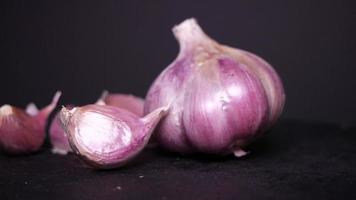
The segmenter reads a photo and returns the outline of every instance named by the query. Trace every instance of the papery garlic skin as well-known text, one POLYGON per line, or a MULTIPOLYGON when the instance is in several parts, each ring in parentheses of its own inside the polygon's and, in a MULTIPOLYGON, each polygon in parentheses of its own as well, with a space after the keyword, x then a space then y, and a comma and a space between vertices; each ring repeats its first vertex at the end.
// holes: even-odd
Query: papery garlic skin
POLYGON ((149 112, 162 105, 171 104, 170 111, 157 128, 156 138, 161 145, 169 150, 181 153, 188 153, 199 152, 215 154, 226 154, 233 153, 237 156, 245 155, 243 148, 261 134, 276 121, 283 109, 285 98, 282 82, 273 68, 264 60, 249 52, 221 45, 207 36, 201 29, 194 19, 188 19, 172 29, 180 45, 180 52, 175 61, 171 64, 159 75, 150 88, 145 99, 145 112, 149 112))
POLYGON ((148 141, 155 127, 160 120, 168 112, 168 107, 161 107, 142 118, 126 110, 106 105, 96 105, 94 104, 81 107, 76 107, 70 110, 63 108, 60 113, 60 118, 69 140, 70 145, 75 152, 82 157, 92 166, 96 168, 107 169, 121 166, 130 160, 144 148, 148 141))
POLYGON ((0 109, 0 149, 6 153, 13 154, 25 154, 35 152, 39 150, 43 143, 45 138, 45 130, 47 119, 50 114, 56 107, 61 93, 57 92, 54 97, 51 103, 47 106, 39 111, 37 109, 34 104, 30 104, 26 110, 26 111, 10 105, 3 105, 0 109))

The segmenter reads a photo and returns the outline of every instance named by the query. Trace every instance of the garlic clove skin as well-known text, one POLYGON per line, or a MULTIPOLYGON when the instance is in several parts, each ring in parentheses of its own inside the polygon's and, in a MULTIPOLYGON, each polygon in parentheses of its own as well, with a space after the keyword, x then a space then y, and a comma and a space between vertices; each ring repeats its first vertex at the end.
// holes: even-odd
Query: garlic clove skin
POLYGON ((145 114, 160 106, 172 102, 170 110, 157 129, 155 136, 160 144, 168 150, 185 154, 198 152, 223 155, 233 153, 237 157, 245 155, 243 148, 261 135, 276 122, 284 107, 285 95, 282 83, 276 71, 263 59, 249 52, 221 45, 206 35, 194 19, 188 19, 173 28, 173 32, 179 43, 180 49, 178 56, 157 78, 151 86, 146 96, 144 109, 145 114))
POLYGON ((277 73, 270 64, 261 58, 249 52, 243 50, 237 49, 232 48, 227 46, 220 46, 223 52, 235 59, 237 62, 241 63, 246 66, 245 70, 249 73, 254 74, 259 78, 265 91, 267 97, 269 108, 269 112, 268 116, 269 122, 269 127, 273 125, 281 114, 283 110, 285 102, 285 94, 282 82, 277 73))
POLYGON ((31 104, 29 108, 25 111, 19 108, 9 105, 3 105, 0 109, 0 149, 4 152, 10 154, 25 154, 35 152, 39 150, 43 143, 45 138, 45 128, 47 119, 50 114, 55 108, 61 95, 61 92, 57 92, 54 97, 51 103, 47 106, 39 111, 36 108, 34 104, 31 104))
POLYGON ((111 106, 103 105, 96 105, 94 104, 81 107, 76 107, 70 110, 63 108, 60 113, 60 119, 67 134, 71 146, 75 153, 81 156, 90 165, 95 168, 106 169, 115 168, 123 165, 129 161, 143 149, 147 143, 155 127, 162 117, 169 111, 167 106, 159 108, 142 118, 126 110, 111 106))

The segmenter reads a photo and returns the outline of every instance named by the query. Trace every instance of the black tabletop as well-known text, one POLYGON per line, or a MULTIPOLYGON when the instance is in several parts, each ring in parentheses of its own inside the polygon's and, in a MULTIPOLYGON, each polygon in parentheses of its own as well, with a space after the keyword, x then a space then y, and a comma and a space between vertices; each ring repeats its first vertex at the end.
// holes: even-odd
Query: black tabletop
POLYGON ((239 159, 232 156, 220 158, 203 155, 184 157, 157 149, 147 149, 131 164, 123 168, 106 171, 91 170, 74 155, 63 156, 51 154, 50 149, 45 147, 41 152, 32 155, 13 157, 0 155, 0 199, 101 199, 229 199, 356 199, 356 128, 319 123, 310 123, 290 120, 280 122, 266 136, 250 146, 248 156, 239 159))

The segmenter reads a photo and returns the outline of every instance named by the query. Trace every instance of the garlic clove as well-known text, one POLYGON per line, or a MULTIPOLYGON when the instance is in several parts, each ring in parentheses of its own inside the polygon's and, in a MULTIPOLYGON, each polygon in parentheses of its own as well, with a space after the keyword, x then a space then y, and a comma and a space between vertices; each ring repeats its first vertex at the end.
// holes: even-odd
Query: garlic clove
POLYGON ((281 114, 283 110, 285 101, 285 95, 283 86, 282 82, 277 73, 270 64, 261 58, 249 52, 243 50, 237 49, 222 45, 220 47, 222 51, 233 58, 238 62, 249 67, 244 67, 244 70, 248 71, 248 72, 257 76, 261 82, 267 97, 268 102, 269 106, 269 122, 268 126, 272 126, 276 122, 278 118, 281 114))
POLYGON ((60 119, 67 134, 71 146, 75 153, 84 158, 87 163, 95 168, 99 168, 106 169, 118 167, 123 165, 129 161, 143 149, 147 143, 155 127, 160 120, 168 112, 168 106, 159 108, 143 118, 140 118, 136 115, 126 110, 111 106, 103 105, 96 105, 94 104, 81 107, 76 107, 70 110, 63 108, 60 113, 60 119))
MULTIPOLYGON (((110 93, 108 91, 104 91, 101 96, 96 103, 98 105, 107 105, 116 107, 124 109, 133 113, 140 117, 143 116, 143 109, 144 101, 143 99, 130 94, 110 93)), ((53 147, 52 149, 52 153, 63 155, 65 155, 72 151, 66 135, 60 123, 58 113, 51 123, 49 132, 50 134, 50 141, 53 147)), ((65 107, 68 109, 71 109, 75 106, 70 105, 65 107)))
POLYGON ((52 101, 50 105, 39 111, 36 111, 34 105, 28 107, 27 112, 23 110, 13 106, 9 105, 3 105, 0 109, 0 147, 5 153, 14 154, 20 154, 31 153, 39 150, 43 143, 45 138, 45 128, 47 119, 49 115, 57 105, 61 93, 57 92, 52 101))
MULTIPOLYGON (((69 153, 69 152, 73 152, 69 144, 67 136, 61 124, 59 117, 59 112, 58 112, 55 117, 54 117, 50 126, 49 132, 50 142, 52 146, 52 153, 61 155, 65 155, 69 153)), ((67 105, 66 108, 71 109, 75 106, 72 105, 67 105)))
POLYGON ((8 105, 3 105, 0 109, 0 146, 2 150, 6 153, 14 154, 29 153, 38 150, 43 141, 44 137, 44 132, 39 131, 37 124, 32 121, 31 116, 27 115, 24 111, 18 108, 8 105))
POLYGON ((102 95, 97 102, 97 104, 106 105, 108 105, 124 109, 129 111, 137 115, 138 116, 142 117, 143 115, 144 99, 141 98, 130 94, 110 93, 108 91, 104 91, 102 95))
POLYGON ((217 154, 223 154, 231 151, 230 147, 233 141, 243 138, 248 139, 252 132, 257 132, 261 124, 267 113, 267 106, 266 97, 262 86, 257 78, 236 66, 239 64, 227 58, 208 60, 197 70, 196 75, 190 83, 190 87, 186 90, 184 103, 183 105, 185 109, 182 116, 184 127, 189 127, 189 133, 187 137, 197 150, 203 152, 217 154))

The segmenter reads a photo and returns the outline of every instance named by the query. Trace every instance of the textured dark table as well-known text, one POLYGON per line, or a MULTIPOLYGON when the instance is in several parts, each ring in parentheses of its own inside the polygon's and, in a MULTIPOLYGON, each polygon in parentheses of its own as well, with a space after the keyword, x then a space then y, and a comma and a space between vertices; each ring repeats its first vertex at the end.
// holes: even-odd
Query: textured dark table
POLYGON ((157 150, 146 150, 130 165, 124 168, 108 171, 96 171, 88 168, 73 155, 66 156, 52 155, 48 147, 34 155, 15 157, 0 155, 0 199, 101 199, 228 199, 352 199, 356 199, 356 128, 317 123, 309 123, 297 121, 281 121, 268 135, 250 147, 251 154, 242 159, 237 159, 233 157, 218 158, 200 155, 189 157, 182 157, 157 150))

